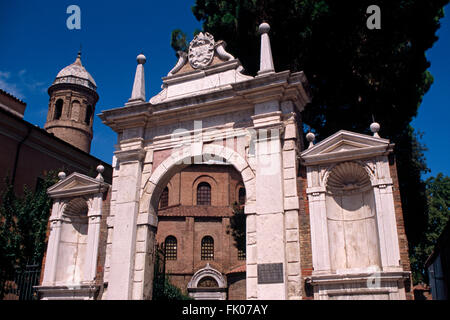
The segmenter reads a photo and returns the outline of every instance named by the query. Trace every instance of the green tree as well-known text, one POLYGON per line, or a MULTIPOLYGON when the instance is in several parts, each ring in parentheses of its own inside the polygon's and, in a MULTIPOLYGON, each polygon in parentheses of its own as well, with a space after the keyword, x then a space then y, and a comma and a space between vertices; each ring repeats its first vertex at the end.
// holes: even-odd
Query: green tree
POLYGON ((23 196, 19 197, 15 194, 13 186, 7 180, 6 187, 1 197, 0 210, 0 262, 1 268, 6 274, 10 274, 18 267, 23 267, 28 263, 41 263, 45 250, 45 239, 49 215, 52 203, 46 192, 48 187, 52 185, 57 181, 56 174, 52 172, 39 181, 36 190, 32 191, 25 186, 23 196))
POLYGON ((163 243, 156 246, 155 251, 155 261, 154 272, 153 285, 152 300, 193 300, 192 298, 182 292, 179 288, 175 286, 170 282, 169 278, 166 274, 165 269, 165 254, 164 245, 163 243))
POLYGON ((203 25, 202 29, 227 42, 227 50, 240 59, 247 72, 254 75, 258 71, 260 38, 257 32, 260 22, 267 21, 271 25, 270 38, 276 71, 304 71, 310 83, 313 99, 303 113, 304 130, 313 128, 318 142, 341 129, 365 133, 370 133, 368 128, 373 118, 381 124, 380 135, 396 144, 395 150, 406 230, 411 250, 419 243, 426 221, 426 208, 425 185, 420 176, 428 171, 423 153, 425 149, 410 124, 433 80, 425 53, 438 38, 436 34, 448 0, 369 0, 349 0, 344 2, 329 0, 197 0, 191 11, 203 25), (365 11, 372 3, 381 7, 381 29, 369 30, 366 24, 369 15, 365 11))
POLYGON ((415 282, 415 283, 422 282, 428 283, 428 277, 424 266, 427 259, 432 253, 437 240, 448 222, 450 217, 450 213, 449 209, 450 205, 450 177, 444 176, 441 172, 435 177, 431 177, 426 180, 426 193, 428 201, 428 207, 426 227, 425 231, 422 235, 420 243, 414 247, 411 256, 411 265, 415 282))
POLYGON ((233 238, 235 247, 240 250, 244 252, 246 251, 246 216, 244 212, 244 207, 235 203, 233 206, 233 215, 230 219, 230 224, 227 228, 227 234, 231 234, 233 238))

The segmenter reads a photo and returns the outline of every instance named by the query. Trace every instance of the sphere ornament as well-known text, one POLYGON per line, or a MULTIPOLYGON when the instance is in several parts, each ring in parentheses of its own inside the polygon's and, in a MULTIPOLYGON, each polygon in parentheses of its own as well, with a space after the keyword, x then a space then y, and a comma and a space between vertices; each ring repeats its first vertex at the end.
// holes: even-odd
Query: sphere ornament
POLYGON ((309 147, 307 148, 309 148, 313 147, 314 143, 313 143, 315 139, 315 134, 311 132, 309 132, 306 134, 306 138, 309 143, 309 147))
POLYGON ((380 129, 380 124, 376 122, 374 122, 370 125, 370 129, 373 134, 373 136, 378 137, 379 137, 379 134, 378 133, 380 129))
POLYGON ((58 178, 61 180, 65 179, 66 177, 66 173, 64 172, 59 172, 58 174, 58 178))
POLYGON ((100 164, 101 165, 98 165, 96 169, 98 171, 96 172, 103 173, 105 168, 104 167, 104 166, 100 164))
POLYGON ((140 64, 144 64, 146 63, 146 59, 145 55, 143 55, 142 53, 138 55, 136 59, 137 59, 137 63, 140 64))
POLYGON ((264 22, 259 25, 259 29, 258 30, 260 34, 267 33, 270 31, 270 25, 268 23, 264 22))
POLYGON ((315 140, 315 136, 314 133, 310 132, 308 132, 306 136, 307 141, 312 142, 315 140))

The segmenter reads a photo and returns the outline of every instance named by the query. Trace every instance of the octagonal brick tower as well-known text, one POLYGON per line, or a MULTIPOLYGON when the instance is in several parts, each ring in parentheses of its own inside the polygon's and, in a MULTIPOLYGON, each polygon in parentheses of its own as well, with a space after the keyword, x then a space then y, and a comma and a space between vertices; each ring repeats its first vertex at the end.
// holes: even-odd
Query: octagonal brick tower
POLYGON ((99 97, 96 91, 97 86, 93 78, 82 65, 81 60, 81 53, 79 52, 74 63, 62 69, 57 75, 53 83, 48 90, 50 98, 47 119, 44 127, 48 132, 82 150, 89 153, 93 134, 93 118, 95 107, 99 97))

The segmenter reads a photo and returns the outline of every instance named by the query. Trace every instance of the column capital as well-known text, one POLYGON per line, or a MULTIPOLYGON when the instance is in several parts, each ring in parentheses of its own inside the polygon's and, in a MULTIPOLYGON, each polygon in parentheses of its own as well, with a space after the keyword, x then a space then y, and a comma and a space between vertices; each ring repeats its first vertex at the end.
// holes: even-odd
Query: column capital
POLYGON ((120 162, 126 162, 137 161, 141 162, 145 157, 145 150, 141 148, 137 149, 121 150, 119 150, 113 153, 120 162))

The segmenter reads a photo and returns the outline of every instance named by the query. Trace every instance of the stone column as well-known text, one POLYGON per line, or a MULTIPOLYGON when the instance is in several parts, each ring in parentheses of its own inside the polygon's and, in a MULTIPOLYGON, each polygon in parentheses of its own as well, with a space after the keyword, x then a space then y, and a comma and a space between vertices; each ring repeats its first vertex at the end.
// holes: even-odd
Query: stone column
POLYGON ((113 239, 111 256, 108 295, 108 299, 113 300, 128 300, 132 298, 133 272, 134 267, 137 224, 137 217, 139 209, 139 198, 142 168, 142 163, 145 153, 142 146, 143 143, 141 138, 137 138, 127 142, 126 147, 123 143, 120 150, 115 153, 120 167, 117 179, 117 190, 119 190, 116 197, 114 222, 113 239))
POLYGON ((96 276, 97 262, 100 234, 100 226, 102 211, 101 212, 102 204, 102 192, 93 196, 93 202, 91 207, 88 213, 88 234, 85 265, 84 276, 83 281, 88 282, 93 282, 96 276))
POLYGON ((46 256, 43 283, 41 283, 45 286, 54 285, 56 278, 56 271, 58 256, 59 247, 61 235, 61 218, 63 207, 63 202, 57 199, 53 204, 52 210, 52 214, 50 218, 50 232, 47 249, 46 256))
POLYGON ((286 251, 287 289, 289 300, 297 300, 301 299, 301 295, 302 287, 301 283, 300 250, 299 225, 298 213, 299 211, 299 192, 297 189, 297 176, 298 168, 297 157, 298 153, 297 146, 297 132, 298 130, 295 119, 295 113, 291 113, 288 120, 286 121, 283 148, 283 169, 285 224, 286 251))
POLYGON ((257 299, 270 300, 283 300, 287 299, 286 284, 285 237, 284 214, 283 179, 282 164, 282 154, 280 136, 280 118, 279 105, 277 101, 254 105, 256 114, 253 118, 257 132, 257 136, 255 144, 256 158, 256 213, 253 226, 256 230, 256 249, 255 256, 257 272, 257 299), (274 279, 268 275, 275 272, 278 276, 274 279), (257 127, 265 127, 260 129, 257 127))
POLYGON ((320 186, 320 167, 307 167, 307 177, 308 185, 307 192, 310 215, 311 242, 313 269, 313 274, 327 274, 331 272, 331 266, 329 248, 326 203, 326 189, 324 186, 320 186))
POLYGON ((381 184, 374 187, 377 217, 378 231, 379 235, 381 258, 381 262, 383 271, 396 271, 401 270, 400 263, 400 258, 398 238, 395 216, 395 211, 392 190, 392 185, 381 184))
POLYGON ((331 267, 329 250, 328 233, 325 192, 315 191, 308 189, 307 190, 310 214, 311 242, 313 269, 313 274, 327 274, 331 272, 331 267))

